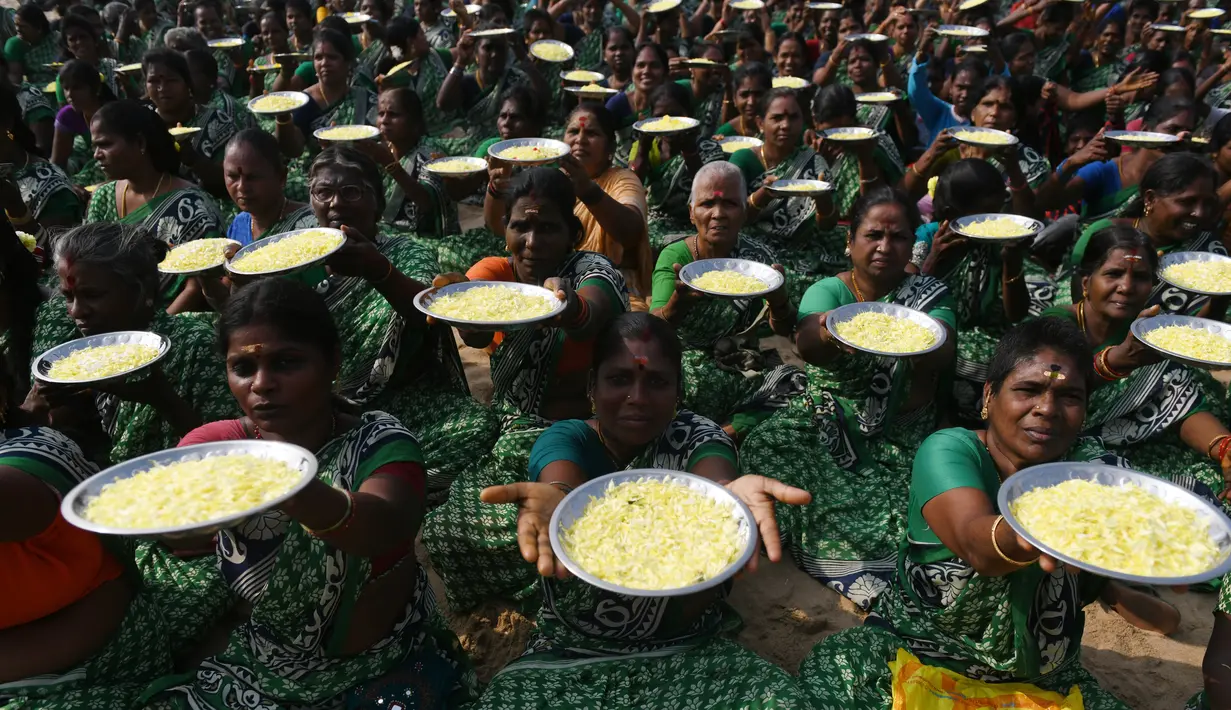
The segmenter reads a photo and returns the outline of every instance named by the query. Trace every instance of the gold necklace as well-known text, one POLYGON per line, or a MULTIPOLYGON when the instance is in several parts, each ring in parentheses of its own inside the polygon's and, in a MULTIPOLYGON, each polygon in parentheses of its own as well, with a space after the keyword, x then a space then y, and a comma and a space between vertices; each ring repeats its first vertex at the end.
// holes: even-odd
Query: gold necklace
POLYGON ((850 279, 858 302, 864 302, 864 298, 858 285, 854 269, 850 273, 850 279))
MULTIPOLYGON (((122 190, 119 214, 121 218, 125 217, 128 213, 126 202, 127 195, 130 183, 126 180, 122 190)), ((158 183, 154 192, 150 197, 146 198, 147 202, 157 196, 161 190, 164 180, 168 177, 168 173, 163 173, 158 183)))
POLYGON ((686 242, 686 246, 689 246, 691 252, 693 257, 694 261, 700 260, 699 251, 699 246, 698 241, 696 237, 690 237, 686 242), (692 240, 692 244, 689 244, 689 240, 692 240))

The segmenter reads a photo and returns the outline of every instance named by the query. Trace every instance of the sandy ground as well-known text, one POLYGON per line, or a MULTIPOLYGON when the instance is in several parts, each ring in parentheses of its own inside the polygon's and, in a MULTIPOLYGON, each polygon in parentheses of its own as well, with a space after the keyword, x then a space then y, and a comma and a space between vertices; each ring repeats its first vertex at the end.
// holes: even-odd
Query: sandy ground
MULTIPOLYGON (((1097 604, 1087 608, 1087 623, 1083 646, 1084 664, 1102 684, 1136 710, 1178 710, 1202 684, 1201 663, 1212 626, 1216 595, 1194 593, 1179 595, 1164 589, 1161 596, 1182 611, 1181 629, 1169 637, 1139 630, 1097 604)), ((862 622, 854 606, 832 591, 826 589, 788 562, 770 564, 763 558, 760 570, 737 583, 730 601, 745 621, 737 640, 757 654, 793 673, 813 646, 827 636, 862 622)), ((468 615, 449 614, 450 623, 470 653, 483 682, 522 652, 533 622, 509 607, 493 605, 468 615)), ((474 397, 488 403, 492 393, 486 354, 461 346, 462 357, 474 397)), ((777 337, 762 344, 777 347, 788 363, 801 364, 789 341, 777 337)), ((432 575, 442 607, 446 606, 440 580, 432 575)), ((463 221, 477 223, 476 215, 462 214, 463 221)), ((1229 373, 1220 373, 1225 384, 1229 373)))

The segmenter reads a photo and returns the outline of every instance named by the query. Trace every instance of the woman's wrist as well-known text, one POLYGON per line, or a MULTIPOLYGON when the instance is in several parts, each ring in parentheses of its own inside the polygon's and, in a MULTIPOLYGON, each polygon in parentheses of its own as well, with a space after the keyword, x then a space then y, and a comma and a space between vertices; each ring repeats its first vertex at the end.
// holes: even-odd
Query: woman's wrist
POLYGON ((592 206, 601 200, 606 194, 597 183, 590 181, 588 186, 579 191, 578 198, 582 203, 588 206, 592 206))
POLYGON ((364 280, 373 285, 378 285, 383 283, 391 277, 395 268, 391 260, 378 252, 379 259, 373 258, 364 270, 364 280))

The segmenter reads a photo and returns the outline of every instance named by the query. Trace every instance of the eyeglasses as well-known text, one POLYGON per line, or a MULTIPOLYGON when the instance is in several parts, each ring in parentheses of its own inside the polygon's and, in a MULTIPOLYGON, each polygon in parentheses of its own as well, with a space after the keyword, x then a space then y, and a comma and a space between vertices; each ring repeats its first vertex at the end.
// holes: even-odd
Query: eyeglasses
POLYGON ((360 201, 365 195, 363 188, 357 185, 346 185, 338 189, 328 186, 319 186, 311 188, 310 193, 313 200, 320 203, 325 203, 332 202, 336 198, 345 203, 352 203, 360 201))

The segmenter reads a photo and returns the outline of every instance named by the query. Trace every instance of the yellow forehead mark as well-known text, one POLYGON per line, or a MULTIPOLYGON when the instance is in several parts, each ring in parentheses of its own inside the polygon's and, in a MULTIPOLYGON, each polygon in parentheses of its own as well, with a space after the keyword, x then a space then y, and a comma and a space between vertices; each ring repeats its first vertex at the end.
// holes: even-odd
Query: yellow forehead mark
POLYGON ((1043 372, 1044 376, 1055 380, 1062 381, 1068 378, 1064 373, 1060 371, 1060 366, 1056 364, 1052 364, 1049 369, 1043 372))
POLYGON ((245 354, 253 354, 258 355, 262 352, 263 348, 262 344, 255 344, 242 347, 241 352, 245 354))

